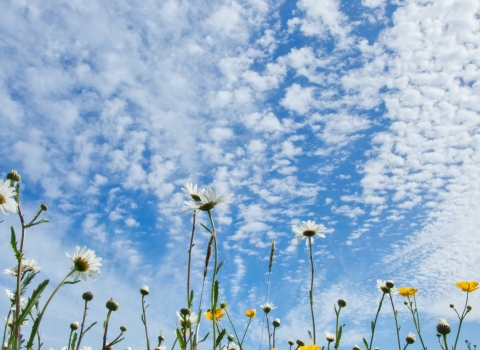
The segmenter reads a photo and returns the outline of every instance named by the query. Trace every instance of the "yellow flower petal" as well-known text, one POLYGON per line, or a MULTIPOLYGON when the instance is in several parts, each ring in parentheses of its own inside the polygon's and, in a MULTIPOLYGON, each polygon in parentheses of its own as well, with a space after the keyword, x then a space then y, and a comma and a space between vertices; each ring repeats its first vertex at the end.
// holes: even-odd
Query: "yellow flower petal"
POLYGON ((314 344, 311 344, 307 346, 301 346, 297 349, 302 350, 320 350, 322 349, 318 346, 314 344))
POLYGON ((250 309, 252 310, 247 310, 245 313, 247 317, 252 318, 254 318, 256 314, 256 309, 250 309))
MULTIPOLYGON (((225 314, 221 308, 217 308, 216 311, 215 315, 215 319, 218 320, 222 318, 225 314)), ((210 309, 204 315, 207 319, 212 320, 213 320, 213 314, 210 309)))
POLYGON ((415 295, 417 291, 418 290, 413 287, 402 287, 398 288, 398 294, 405 297, 411 297, 415 295))
POLYGON ((478 289, 478 282, 474 281, 461 281, 456 283, 456 286, 465 292, 472 292, 478 289))

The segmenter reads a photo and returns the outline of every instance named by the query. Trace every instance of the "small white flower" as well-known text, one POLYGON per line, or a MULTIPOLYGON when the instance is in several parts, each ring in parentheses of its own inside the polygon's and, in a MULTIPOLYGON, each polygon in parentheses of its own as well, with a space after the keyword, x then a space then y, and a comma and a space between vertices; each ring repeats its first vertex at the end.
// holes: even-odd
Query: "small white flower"
POLYGON ((0 209, 6 216, 8 213, 6 210, 16 213, 18 205, 16 201, 13 197, 15 197, 16 191, 14 187, 11 187, 11 183, 10 180, 5 180, 7 181, 0 180, 0 209))
POLYGON ((326 231, 325 225, 319 224, 315 224, 315 221, 307 220, 309 221, 302 221, 302 224, 300 226, 292 225, 292 229, 296 234, 295 238, 297 238, 299 244, 304 238, 307 238, 306 243, 308 245, 310 240, 313 244, 314 236, 317 236, 325 239, 325 235, 322 233, 326 231))
POLYGON ((198 318, 197 314, 195 312, 191 312, 191 313, 187 315, 183 315, 179 312, 177 310, 177 316, 181 325, 184 329, 188 329, 188 328, 192 327, 197 324, 198 318))
POLYGON ((267 315, 270 311, 271 311, 276 308, 273 303, 265 303, 264 305, 260 305, 260 306, 267 315))
MULTIPOLYGON (((33 259, 24 259, 26 260, 22 260, 22 274, 29 271, 37 272, 41 270, 41 266, 38 266, 38 262, 33 259)), ((14 268, 10 267, 4 270, 4 274, 9 274, 15 276, 17 276, 18 272, 18 265, 14 268)))
POLYGON ((166 346, 159 346, 154 349, 155 350, 166 350, 166 346))
POLYGON ((186 201, 184 202, 188 209, 188 210, 192 210, 211 211, 216 205, 229 203, 229 199, 232 195, 229 193, 225 193, 217 196, 217 187, 213 187, 208 186, 207 188, 203 190, 198 193, 200 200, 192 202, 190 201, 186 201))
POLYGON ((392 280, 385 281, 379 280, 377 280, 377 288, 384 293, 391 294, 393 295, 397 293, 396 288, 394 287, 389 288, 386 284, 390 283, 393 285, 394 285, 392 280))
POLYGON ((87 250, 85 246, 81 249, 77 246, 76 247, 72 258, 68 253, 66 253, 67 257, 75 264, 71 268, 72 271, 74 271, 73 276, 75 281, 79 280, 80 276, 84 280, 86 280, 86 275, 90 276, 95 281, 95 275, 100 274, 100 271, 98 267, 102 265, 100 262, 102 259, 95 256, 95 252, 89 249, 87 250))
POLYGON ((333 334, 329 332, 325 332, 326 336, 327 343, 328 342, 334 342, 336 338, 335 334, 333 334))
POLYGON ((192 183, 186 183, 184 188, 181 189, 188 194, 194 201, 200 201, 201 199, 198 193, 198 186, 196 183, 195 185, 192 183))

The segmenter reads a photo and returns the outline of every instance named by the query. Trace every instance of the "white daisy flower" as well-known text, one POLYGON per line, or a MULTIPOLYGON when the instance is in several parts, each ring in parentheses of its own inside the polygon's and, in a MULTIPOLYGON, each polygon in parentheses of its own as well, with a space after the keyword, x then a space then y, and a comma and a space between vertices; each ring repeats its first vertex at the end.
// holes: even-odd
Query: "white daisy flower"
POLYGON ((197 314, 194 312, 189 313, 191 314, 183 315, 177 311, 177 316, 181 325, 183 329, 187 329, 197 324, 198 318, 197 314))
MULTIPOLYGON (((12 292, 8 289, 5 290, 7 296, 10 300, 12 303, 11 311, 15 311, 16 307, 17 306, 12 304, 15 302, 15 293, 12 292)), ((23 310, 27 304, 28 300, 26 299, 28 298, 22 297, 20 299, 20 306, 21 310, 23 310)))
POLYGON ((188 194, 194 201, 200 201, 201 199, 198 193, 198 185, 196 184, 190 183, 186 183, 184 188, 181 189, 188 194))
POLYGON ((379 280, 377 280, 377 288, 384 293, 392 294, 393 295, 397 293, 396 289, 394 288, 394 284, 392 280, 385 281, 379 280))
POLYGON ((12 212, 16 213, 18 204, 14 198, 16 193, 15 188, 11 186, 10 180, 5 180, 7 181, 0 180, 0 209, 6 216, 9 213, 5 210, 13 211, 12 212))
POLYGON ((193 202, 189 201, 184 202, 186 206, 187 206, 189 210, 193 210, 210 211, 218 204, 224 204, 229 203, 229 199, 232 195, 229 193, 225 193, 217 196, 217 187, 213 187, 208 186, 207 188, 203 190, 198 193, 200 199, 193 202))
POLYGON ((100 274, 100 271, 98 267, 102 265, 100 262, 103 258, 97 258, 94 251, 89 249, 87 250, 85 246, 81 249, 77 246, 72 257, 67 253, 66 254, 69 259, 73 262, 74 266, 71 267, 71 270, 75 271, 73 275, 75 281, 79 280, 80 276, 84 280, 86 280, 86 275, 90 276, 95 281, 95 275, 100 274))
POLYGON ((276 308, 273 303, 265 303, 264 305, 260 305, 260 306, 267 315, 270 311, 271 311, 276 308))
MULTIPOLYGON (((315 224, 315 221, 302 221, 302 224, 300 226, 292 225, 292 229, 296 234, 295 238, 297 238, 299 243, 305 238, 309 238, 313 244, 314 238, 312 237, 317 236, 323 238, 326 236, 322 233, 326 231, 325 225, 319 224, 315 224)), ((309 239, 307 239, 306 242, 307 246, 309 243, 309 239)))
MULTIPOLYGON (((24 259, 26 260, 22 260, 22 273, 29 272, 27 271, 32 271, 37 272, 41 270, 41 266, 38 266, 38 262, 33 259, 24 259)), ((4 274, 9 274, 15 276, 17 276, 18 272, 18 265, 14 268, 10 267, 4 270, 4 274)))
POLYGON ((335 334, 333 334, 329 332, 325 332, 327 342, 332 343, 330 342, 334 342, 336 338, 335 334))

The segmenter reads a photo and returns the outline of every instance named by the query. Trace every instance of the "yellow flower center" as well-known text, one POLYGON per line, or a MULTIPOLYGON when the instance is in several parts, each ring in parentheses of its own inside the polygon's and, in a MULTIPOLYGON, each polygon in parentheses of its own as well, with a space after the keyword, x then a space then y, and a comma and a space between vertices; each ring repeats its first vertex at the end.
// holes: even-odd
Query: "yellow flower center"
POLYGON ((1 194, 0 195, 0 205, 2 205, 6 203, 6 201, 5 197, 1 194))
POLYGON ((88 261, 81 257, 79 257, 74 260, 74 264, 75 270, 81 272, 85 272, 89 269, 89 265, 88 261))
POLYGON ((217 203, 213 201, 206 203, 200 206, 198 209, 204 211, 208 211, 212 210, 217 203))
POLYGON ((314 230, 306 230, 304 231, 303 232, 303 236, 308 237, 314 237, 312 236, 316 235, 316 231, 314 230))

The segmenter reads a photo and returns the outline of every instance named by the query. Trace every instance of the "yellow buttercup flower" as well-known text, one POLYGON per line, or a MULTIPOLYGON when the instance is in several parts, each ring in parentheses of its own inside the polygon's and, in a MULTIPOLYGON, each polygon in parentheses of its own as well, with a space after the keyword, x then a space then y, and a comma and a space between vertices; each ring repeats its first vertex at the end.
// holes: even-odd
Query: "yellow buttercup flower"
POLYGON ((252 310, 247 310, 245 313, 247 317, 252 318, 254 318, 256 314, 256 309, 250 309, 252 310))
POLYGON ((301 346, 297 349, 302 350, 320 350, 322 349, 318 346, 314 344, 311 344, 307 346, 301 346))
MULTIPOLYGON (((222 318, 225 314, 221 308, 217 308, 216 311, 215 315, 215 319, 218 320, 222 318)), ((207 319, 212 320, 213 320, 213 314, 211 310, 209 309, 204 315, 207 319)))
POLYGON ((402 287, 398 288, 398 294, 405 297, 411 297, 415 295, 417 291, 418 290, 413 287, 402 287))
POLYGON ((465 292, 472 292, 478 289, 478 282, 474 281, 461 281, 456 283, 456 286, 465 292))

